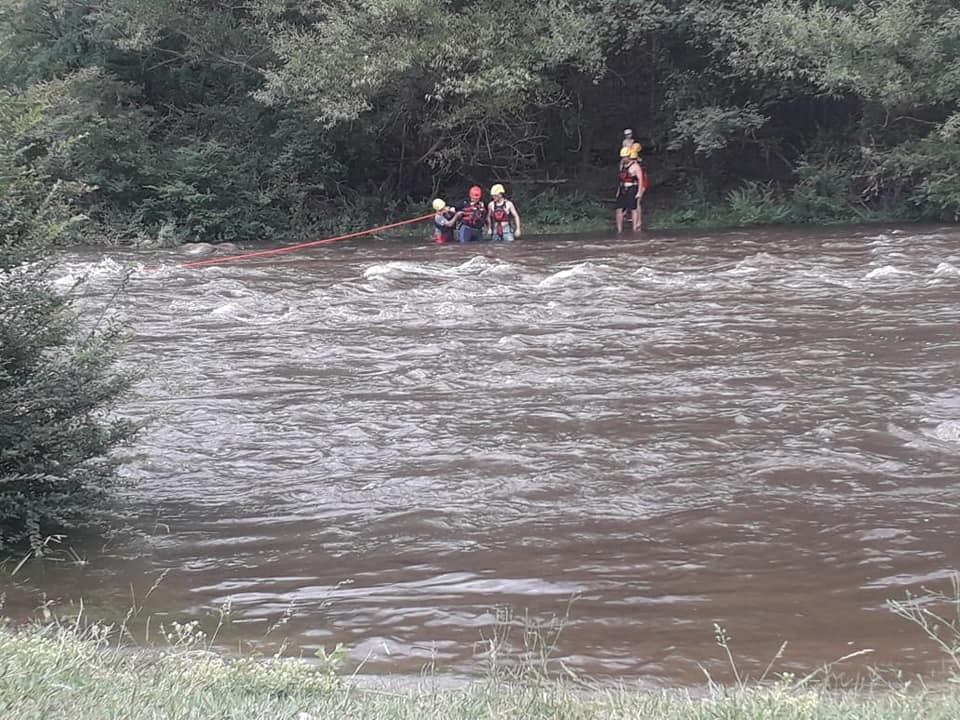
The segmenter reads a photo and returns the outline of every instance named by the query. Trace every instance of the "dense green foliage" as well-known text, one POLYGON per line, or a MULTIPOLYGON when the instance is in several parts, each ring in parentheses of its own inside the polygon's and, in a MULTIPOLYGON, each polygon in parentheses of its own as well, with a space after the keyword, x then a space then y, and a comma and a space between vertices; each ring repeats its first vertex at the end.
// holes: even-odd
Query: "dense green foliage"
POLYGON ((0 272, 0 472, 0 552, 23 546, 39 553, 47 535, 91 521, 93 504, 112 483, 114 464, 108 456, 110 449, 133 432, 126 423, 104 419, 103 412, 130 385, 127 376, 112 371, 115 330, 79 335, 68 302, 52 290, 42 267, 0 272))
POLYGON ((951 0, 690 0, 535 0, 235 0, 0 0, 0 86, 37 121, 16 136, 23 166, 60 184, 104 239, 143 244, 184 240, 301 239, 312 232, 404 214, 438 192, 461 193, 467 183, 504 180, 535 209, 542 180, 565 178, 562 188, 582 192, 595 203, 609 198, 621 128, 632 126, 643 142, 654 186, 650 201, 674 208, 670 217, 682 223, 692 210, 682 207, 692 190, 734 222, 825 222, 878 216, 955 220, 960 207, 960 12, 951 0))
POLYGON ((134 432, 126 422, 106 419, 105 411, 130 387, 130 376, 113 370, 120 329, 109 322, 91 321, 83 331, 68 297, 55 291, 49 278, 49 265, 40 259, 50 244, 74 240, 87 219, 78 208, 88 189, 81 181, 59 178, 66 157, 81 155, 82 139, 67 132, 54 139, 48 129, 53 122, 43 109, 63 100, 62 83, 53 81, 18 95, 0 94, 0 552, 29 547, 35 553, 41 552, 49 534, 90 521, 95 503, 114 480, 114 464, 108 452, 134 432), (41 154, 34 152, 35 145, 26 139, 42 134, 49 138, 41 154))

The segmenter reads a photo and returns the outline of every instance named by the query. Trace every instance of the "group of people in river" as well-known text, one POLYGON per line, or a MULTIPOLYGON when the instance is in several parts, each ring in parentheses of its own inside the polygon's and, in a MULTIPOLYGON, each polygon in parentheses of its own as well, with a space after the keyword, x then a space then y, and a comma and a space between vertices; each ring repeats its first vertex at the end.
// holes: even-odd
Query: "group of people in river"
MULTIPOLYGON (((467 198, 454 205, 449 205, 439 197, 432 201, 434 228, 433 240, 437 243, 464 243, 480 241, 487 239, 494 241, 512 241, 521 235, 521 222, 519 213, 513 202, 505 197, 505 187, 499 182, 490 188, 491 199, 486 204, 483 199, 483 189, 477 185, 470 187, 467 198)), ((649 183, 640 155, 643 146, 635 140, 631 129, 625 129, 621 146, 615 217, 617 234, 622 234, 625 218, 629 212, 634 234, 642 229, 642 199, 649 183)))
POLYGON ((520 216, 513 202, 505 197, 505 187, 498 182, 490 188, 491 200, 485 204, 483 200, 483 189, 475 184, 469 189, 468 198, 451 207, 441 198, 433 199, 432 206, 436 214, 434 218, 434 241, 438 243, 453 242, 457 240, 461 243, 480 241, 486 238, 495 241, 512 241, 521 235, 521 225, 520 216))

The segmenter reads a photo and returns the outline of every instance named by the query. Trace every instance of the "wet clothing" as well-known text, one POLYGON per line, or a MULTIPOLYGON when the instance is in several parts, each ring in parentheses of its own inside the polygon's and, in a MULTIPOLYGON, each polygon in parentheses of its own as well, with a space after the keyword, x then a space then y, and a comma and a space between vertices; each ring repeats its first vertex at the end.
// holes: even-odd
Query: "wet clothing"
POLYGON ((619 209, 631 211, 638 209, 638 201, 637 197, 638 189, 637 183, 629 186, 621 186, 620 191, 618 194, 615 207, 619 209))
POLYGON ((456 209, 462 213, 458 234, 458 238, 461 243, 483 240, 483 229, 486 223, 487 213, 484 203, 479 200, 475 202, 468 200, 460 202, 456 209))
POLYGON ((461 202, 456 209, 462 212, 461 223, 473 228, 482 228, 486 221, 486 208, 482 201, 475 202, 467 200, 461 202))
POLYGON ((512 214, 510 211, 510 201, 504 200, 498 204, 495 200, 492 204, 492 211, 489 216, 492 222, 492 240, 514 241, 514 229, 511 223, 512 219, 512 214))
POLYGON ((633 185, 633 186, 637 185, 637 177, 628 170, 630 169, 621 168, 619 175, 619 182, 621 188, 633 185))
POLYGON ((455 211, 451 209, 434 215, 434 222, 435 230, 433 240, 437 243, 442 243, 453 242, 455 238, 455 229, 453 225, 445 224, 455 216, 455 211))
MULTIPOLYGON (((637 167, 640 171, 640 178, 631 172, 632 167, 637 163, 632 162, 626 165, 621 164, 619 172, 619 186, 616 204, 616 208, 624 210, 636 210, 638 207, 638 197, 640 184, 646 182, 645 174, 638 164, 637 167)), ((644 183, 644 190, 646 186, 644 183)))
POLYGON ((458 229, 458 237, 460 243, 474 242, 483 241, 483 228, 474 228, 464 224, 461 224, 458 229))

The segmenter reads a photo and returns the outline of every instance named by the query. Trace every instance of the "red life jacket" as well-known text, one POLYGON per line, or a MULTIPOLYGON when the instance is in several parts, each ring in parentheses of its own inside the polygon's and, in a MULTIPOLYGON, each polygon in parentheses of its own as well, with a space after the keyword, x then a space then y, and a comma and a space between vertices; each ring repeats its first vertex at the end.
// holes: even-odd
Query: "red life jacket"
POLYGON ((494 203, 491 217, 493 221, 498 223, 509 222, 511 215, 507 209, 508 201, 504 201, 503 203, 499 204, 494 203))
POLYGON ((482 202, 478 201, 469 203, 462 209, 462 223, 472 228, 482 228, 486 218, 486 209, 482 202))
POLYGON ((637 185, 638 181, 634 174, 630 173, 630 169, 632 164, 631 165, 621 166, 619 173, 619 181, 622 186, 630 186, 637 185))

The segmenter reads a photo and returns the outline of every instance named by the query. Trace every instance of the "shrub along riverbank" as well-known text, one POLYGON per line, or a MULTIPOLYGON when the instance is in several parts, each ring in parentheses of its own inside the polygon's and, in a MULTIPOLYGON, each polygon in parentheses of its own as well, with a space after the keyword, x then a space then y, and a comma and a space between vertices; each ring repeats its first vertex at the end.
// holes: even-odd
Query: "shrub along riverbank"
POLYGON ((316 720, 334 718, 382 720, 439 720, 448 718, 550 720, 702 720, 724 718, 747 720, 857 719, 864 720, 954 720, 960 716, 960 685, 949 683, 935 690, 921 684, 865 687, 854 691, 836 691, 787 678, 762 686, 713 687, 697 692, 653 692, 581 682, 549 680, 537 674, 498 674, 466 686, 444 687, 441 678, 422 677, 414 686, 361 683, 337 675, 335 658, 318 664, 294 659, 253 660, 249 658, 227 657, 175 642, 190 634, 180 625, 169 632, 174 644, 168 651, 140 650, 110 644, 108 631, 98 625, 84 629, 54 624, 17 631, 0 631, 0 717, 21 720, 52 720, 80 718, 87 720, 209 720, 216 717, 243 720, 316 720))
POLYGON ((268 0, 217 3, 177 0, 20 0, 0 6, 0 222, 52 217, 46 229, 57 242, 91 241, 152 246, 195 241, 297 241, 382 224, 437 196, 462 195, 469 184, 503 182, 531 216, 529 230, 582 229, 583 196, 598 210, 613 194, 622 130, 630 126, 642 144, 652 180, 651 202, 676 211, 651 217, 651 227, 760 222, 846 222, 871 219, 954 221, 960 216, 960 13, 952 0, 778 0, 667 2, 458 2, 357 0, 297 3, 268 0), (470 27, 468 42, 439 41, 461 36, 470 27), (558 191, 539 198, 536 189, 552 187, 558 191))

